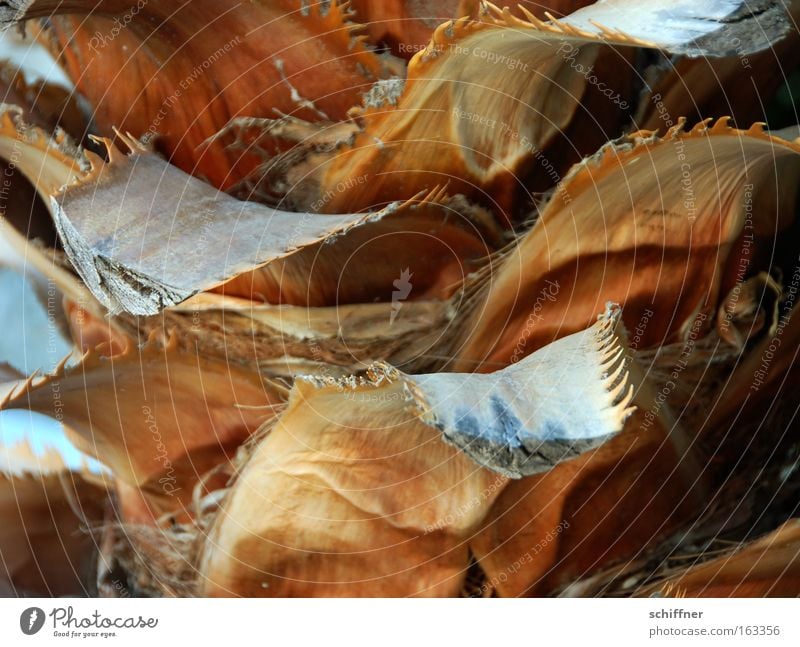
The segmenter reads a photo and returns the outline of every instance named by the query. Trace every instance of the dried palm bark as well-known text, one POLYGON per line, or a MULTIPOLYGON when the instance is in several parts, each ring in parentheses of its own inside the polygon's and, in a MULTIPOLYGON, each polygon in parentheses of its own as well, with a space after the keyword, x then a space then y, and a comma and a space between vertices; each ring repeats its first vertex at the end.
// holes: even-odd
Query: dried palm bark
MULTIPOLYGON (((789 25, 780 2, 607 2, 585 7, 552 5, 564 18, 501 10, 482 2, 430 3, 430 15, 464 16, 433 29, 431 42, 408 63, 374 53, 337 2, 162 3, 141 13, 125 1, 59 3, 37 0, 0 7, 0 20, 10 23, 66 12, 34 27, 58 54, 95 111, 98 149, 4 105, 0 127, 0 154, 29 179, 50 210, 63 253, 9 229, 10 241, 61 291, 68 328, 84 357, 46 377, 4 374, 1 409, 27 409, 63 417, 68 439, 107 466, 112 500, 100 548, 81 547, 74 559, 97 558, 99 591, 109 593, 120 568, 139 593, 170 595, 457 595, 470 586, 483 596, 608 592, 623 576, 636 582, 623 593, 707 589, 763 594, 793 586, 778 573, 789 553, 756 545, 768 566, 752 580, 735 564, 724 582, 701 564, 678 575, 659 566, 680 547, 676 535, 709 542, 736 523, 752 525, 759 498, 747 491, 753 483, 776 498, 786 461, 764 454, 792 446, 798 340, 792 318, 798 279, 796 233, 797 133, 733 129, 723 113, 688 130, 678 113, 668 133, 625 132, 628 116, 643 119, 659 91, 667 112, 683 109, 680 70, 699 77, 704 64, 684 62, 649 86, 653 53, 723 59, 707 64, 735 85, 743 55, 763 66, 789 25), (561 177, 570 162, 610 142, 561 177), (501 232, 510 223, 522 234, 513 242, 501 232), (121 13, 130 28, 113 30, 121 13), (545 201, 532 198, 557 184, 545 201)), ((427 8, 406 2, 354 7, 378 46, 415 46, 425 38, 427 8)), ((775 505, 764 532, 784 521, 775 505)))
POLYGON ((604 299, 622 304, 627 327, 632 330, 646 323, 634 342, 639 350, 677 341, 690 331, 699 312, 711 324, 724 297, 745 279, 779 260, 766 255, 774 238, 790 228, 795 216, 796 195, 791 184, 776 183, 776 177, 797 177, 800 172, 800 145, 768 134, 757 124, 747 131, 732 129, 724 118, 712 124, 704 122, 685 132, 681 123, 662 137, 649 131, 634 133, 606 147, 574 168, 547 203, 533 228, 520 241, 490 281, 473 314, 455 364, 456 371, 486 365, 485 371, 514 362, 554 338, 584 328, 604 299))
POLYGON ((43 377, 33 376, 16 384, 0 403, 0 409, 26 408, 62 420, 69 438, 81 451, 97 458, 110 467, 116 478, 142 491, 156 511, 181 510, 192 497, 192 488, 206 473, 235 455, 236 448, 243 443, 266 421, 271 419, 284 397, 283 389, 259 378, 258 374, 238 369, 221 361, 202 358, 195 353, 177 350, 174 339, 163 345, 154 340, 143 348, 104 359, 104 347, 87 352, 77 366, 67 367, 67 357, 52 374, 43 377), (194 411, 192 419, 185 419, 183 412, 194 411))
POLYGON ((200 592, 218 595, 453 595, 459 591, 467 570, 469 541, 509 478, 546 470, 596 446, 620 428, 629 414, 633 389, 625 375, 624 340, 619 338, 619 312, 611 309, 588 331, 568 337, 494 376, 443 374, 409 376, 378 366, 366 380, 298 380, 292 391, 287 409, 253 453, 214 522, 201 556, 200 592), (581 407, 571 406, 578 396, 584 400, 581 407), (480 468, 466 457, 492 469, 480 468))
POLYGON ((674 597, 795 597, 800 583, 800 527, 795 519, 787 522, 772 533, 747 543, 737 549, 702 564, 689 566, 660 583, 641 588, 635 594, 645 596, 657 594, 674 597))
MULTIPOLYGON (((85 461, 64 458, 64 441, 48 442, 42 438, 24 437, 14 442, 7 442, 3 433, 3 441, 0 445, 0 513, 4 522, 0 528, 0 591, 4 595, 32 595, 45 596, 86 595, 92 591, 96 538, 91 532, 103 520, 104 503, 108 498, 103 475, 85 461)), ((13 376, 0 374, 3 381, 13 376)))
POLYGON ((252 160, 226 151, 221 142, 205 148, 203 143, 235 116, 295 114, 307 120, 341 120, 373 82, 387 74, 383 61, 365 46, 341 3, 306 3, 299 0, 272 0, 254 3, 211 0, 200 2, 146 2, 119 0, 61 2, 38 0, 34 2, 9 2, 0 17, 0 23, 35 18, 47 18, 43 38, 94 109, 93 116, 103 135, 112 136, 114 126, 137 137, 157 138, 159 149, 184 171, 204 177, 218 187, 232 186, 252 165, 252 160))
MULTIPOLYGON (((645 92, 636 109, 634 120, 639 128, 655 130, 675 126, 679 117, 685 117, 690 125, 713 116, 728 115, 736 126, 744 128, 758 121, 768 121, 768 108, 764 98, 774 96, 779 87, 791 76, 800 64, 798 49, 800 37, 796 29, 790 29, 786 36, 767 49, 756 53, 741 52, 736 55, 722 58, 685 58, 674 60, 660 59, 643 73, 646 83, 645 92)), ((788 17, 791 24, 796 26, 800 17, 800 4, 787 2, 788 17)))
MULTIPOLYGON (((375 213, 330 216, 287 212, 231 197, 173 167, 134 139, 121 137, 132 153, 126 156, 105 139, 110 160, 106 162, 90 151, 78 150, 61 131, 52 140, 40 130, 26 126, 13 107, 5 107, 0 134, 0 152, 8 156, 19 149, 17 165, 49 203, 59 238, 74 266, 98 300, 112 312, 123 310, 136 314, 154 314, 199 292, 218 287, 247 272, 249 276, 229 286, 222 292, 264 295, 265 300, 281 301, 292 298, 313 305, 337 301, 338 286, 308 294, 309 273, 315 266, 339 268, 364 243, 360 237, 349 237, 343 245, 318 248, 353 229, 368 226, 370 239, 389 237, 396 231, 412 236, 418 230, 432 250, 414 249, 406 260, 422 275, 421 293, 450 293, 458 280, 493 249, 494 224, 485 214, 458 201, 452 203, 441 190, 403 203, 395 203, 375 213), (288 266, 284 264, 253 274, 261 267, 315 245, 314 256, 301 255, 288 266), (142 194, 140 187, 155 187, 156 195, 142 194), (447 257, 435 254, 437 245, 451 253, 447 257), (108 218, 113 207, 117 217, 108 218)), ((342 302, 373 298, 375 290, 386 290, 395 271, 385 271, 342 288, 342 302)), ((366 252, 367 259, 381 255, 379 248, 366 252)))
POLYGON ((301 208, 318 202, 328 187, 342 183, 350 187, 323 204, 326 211, 336 213, 410 197, 422 189, 446 178, 456 190, 506 212, 524 185, 524 169, 537 161, 545 172, 558 175, 544 150, 574 118, 587 85, 611 82, 605 109, 614 112, 633 99, 613 92, 614 81, 591 72, 600 50, 609 46, 654 48, 692 57, 735 55, 730 42, 737 41, 741 55, 761 50, 787 31, 782 6, 767 2, 757 7, 733 2, 720 3, 714 16, 699 17, 693 2, 662 3, 615 2, 590 5, 559 20, 543 22, 522 7, 526 21, 490 5, 477 21, 468 17, 440 25, 427 48, 412 59, 404 83, 378 85, 359 116, 364 125, 353 141, 330 152, 317 153, 288 172, 291 200, 301 208), (368 177, 369 182, 357 183, 358 177, 368 177))

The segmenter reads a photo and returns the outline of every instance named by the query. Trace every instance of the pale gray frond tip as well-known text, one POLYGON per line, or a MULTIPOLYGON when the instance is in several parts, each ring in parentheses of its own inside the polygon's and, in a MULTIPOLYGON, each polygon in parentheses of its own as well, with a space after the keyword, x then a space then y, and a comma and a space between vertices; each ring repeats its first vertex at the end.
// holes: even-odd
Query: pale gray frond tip
POLYGON ((125 311, 135 315, 153 315, 198 293, 212 288, 244 272, 251 271, 312 245, 332 241, 350 230, 394 214, 405 203, 392 203, 378 212, 335 215, 285 212, 253 202, 240 201, 187 174, 155 155, 137 151, 128 156, 119 155, 104 167, 98 181, 65 187, 61 194, 51 197, 50 208, 57 231, 69 259, 94 296, 113 313, 125 311))
POLYGON ((765 49, 789 32, 790 23, 784 2, 780 0, 646 0, 599 0, 565 17, 562 22, 576 28, 614 40, 620 35, 645 41, 671 53, 695 57, 746 56, 765 49))
POLYGON ((26 19, 26 14, 29 8, 36 0, 5 0, 0 3, 0 32, 1 32, 16 24, 20 21, 26 19))
POLYGON ((631 406, 635 387, 630 382, 628 368, 630 358, 619 306, 610 304, 596 323, 584 331, 559 339, 515 364, 493 374, 433 374, 409 378, 424 421, 441 430, 445 439, 462 450, 481 465, 512 478, 517 478, 549 470, 557 464, 575 457, 598 446, 620 431, 636 407, 631 406))

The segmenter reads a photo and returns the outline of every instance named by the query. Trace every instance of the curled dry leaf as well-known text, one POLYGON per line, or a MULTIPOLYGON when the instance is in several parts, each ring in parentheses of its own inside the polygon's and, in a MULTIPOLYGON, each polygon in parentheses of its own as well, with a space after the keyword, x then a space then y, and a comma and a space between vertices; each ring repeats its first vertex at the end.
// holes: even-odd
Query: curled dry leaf
POLYGON ((778 324, 779 302, 784 293, 781 286, 769 273, 761 272, 749 279, 738 281, 721 303, 716 318, 716 332, 726 343, 742 352, 750 338, 758 336, 767 325, 771 334, 778 324), (770 295, 772 299, 772 307, 769 303, 770 295))
POLYGON ((732 597, 795 597, 800 586, 800 519, 790 519, 773 532, 744 544, 732 551, 709 561, 690 566, 658 583, 639 588, 636 592, 636 596, 697 597, 727 598, 732 597))
POLYGON ((484 573, 483 589, 502 597, 552 595, 567 584, 612 564, 641 555, 647 546, 673 533, 695 518, 706 502, 708 492, 698 454, 686 432, 666 415, 663 407, 656 407, 654 398, 641 395, 634 400, 639 407, 620 434, 594 451, 557 466, 548 472, 511 482, 498 498, 483 526, 470 545, 484 573))
POLYGON ((445 373, 412 378, 416 390, 425 401, 423 420, 441 429, 447 440, 464 451, 480 464, 515 478, 547 470, 557 463, 592 449, 620 430, 624 421, 633 411, 630 405, 634 390, 629 381, 629 359, 626 355, 624 330, 620 329, 620 310, 611 306, 593 327, 562 339, 516 364, 490 375, 445 373))
POLYGON ((199 585, 202 594, 272 595, 437 595, 457 593, 463 581, 468 561, 467 544, 510 477, 544 471, 599 444, 618 431, 632 411, 629 405, 633 390, 622 370, 625 366, 618 311, 611 309, 590 329, 554 343, 518 365, 490 376, 442 374, 409 376, 383 366, 372 369, 367 380, 298 379, 291 393, 287 409, 254 451, 215 521, 203 552, 199 585), (583 407, 573 407, 577 398, 583 399, 583 407), (468 456, 491 470, 478 467, 468 456))
MULTIPOLYGON (((63 87, 41 81, 27 81, 22 71, 15 69, 9 61, 0 61, 0 101, 18 106, 25 120, 46 132, 53 132, 58 126, 80 140, 87 131, 88 120, 79 104, 78 98, 63 87)), ((0 175, 2 182, 0 189, 0 225, 4 231, 6 223, 17 230, 9 235, 19 233, 28 238, 37 239, 52 247, 57 245, 57 236, 45 202, 38 198, 35 188, 16 168, 18 150, 12 148, 10 155, 0 160, 0 175)))
POLYGON ((698 311, 712 319, 725 295, 738 283, 759 271, 770 270, 772 241, 794 221, 796 191, 790 182, 776 184, 776 178, 797 177, 800 172, 800 144, 767 135, 758 124, 747 131, 732 129, 724 118, 713 125, 703 123, 686 132, 678 125, 663 138, 641 131, 608 146, 573 169, 548 202, 534 226, 507 256, 501 269, 489 278, 486 289, 465 329, 465 342, 457 354, 455 370, 477 367, 488 370, 505 365, 564 334, 584 328, 605 299, 621 303, 629 330, 642 330, 634 339, 637 350, 681 340, 693 325, 698 311))
POLYGON ((203 176, 219 188, 231 186, 252 167, 252 159, 226 150, 221 141, 204 148, 203 143, 235 116, 295 114, 305 120, 342 120, 351 107, 360 103, 360 95, 386 73, 383 60, 366 48, 342 3, 305 2, 300 0, 269 0, 253 3, 213 0, 141 2, 125 0, 73 1, 38 0, 6 3, 0 9, 0 25, 43 17, 42 38, 63 65, 77 88, 94 108, 93 117, 102 134, 110 137, 114 126, 137 137, 156 138, 160 150, 185 172, 203 176))
POLYGON ((495 247, 497 239, 494 222, 483 212, 447 198, 441 189, 404 203, 395 203, 375 213, 337 215, 299 214, 277 210, 257 203, 237 200, 172 166, 134 140, 123 137, 132 154, 125 156, 106 140, 110 161, 106 163, 89 151, 77 150, 61 132, 52 141, 37 129, 25 126, 13 108, 5 107, 0 135, 0 154, 10 156, 17 146, 19 167, 36 185, 38 191, 49 199, 56 228, 69 258, 97 299, 112 312, 123 310, 136 314, 154 314, 201 291, 214 288, 245 274, 221 291, 280 301, 293 299, 312 304, 337 302, 340 291, 343 301, 375 298, 382 291, 385 301, 391 297, 391 285, 405 268, 418 268, 418 294, 450 294, 469 271, 495 247), (340 287, 334 280, 352 257, 374 269, 366 277, 340 287), (382 244, 397 249, 397 236, 413 238, 418 244, 398 254, 398 269, 378 265, 386 257, 382 244), (257 269, 311 247, 315 248, 290 261, 253 274, 257 269), (335 239, 356 228, 367 227, 369 231, 336 245, 335 239), (307 287, 315 272, 326 276, 317 290, 307 287))
MULTIPOLYGON (((645 558, 645 551, 705 511, 712 493, 722 501, 732 497, 717 487, 731 489, 724 466, 738 463, 749 444, 747 419, 761 424, 768 413, 747 394, 774 336, 775 315, 762 316, 767 292, 775 293, 775 279, 760 271, 788 258, 793 253, 774 249, 771 241, 794 232, 795 194, 793 186, 776 195, 775 178, 797 174, 797 145, 766 136, 758 126, 747 132, 731 130, 723 121, 710 128, 701 126, 687 133, 674 128, 664 140, 643 133, 609 147, 574 170, 542 211, 540 218, 494 277, 474 316, 475 327, 455 366, 481 366, 483 371, 512 362, 583 324, 582 308, 601 298, 617 298, 625 303, 624 314, 636 349, 657 348, 646 369, 658 392, 635 401, 639 408, 622 433, 596 451, 540 475, 510 484, 501 494, 473 548, 485 573, 487 589, 509 596, 551 594, 614 563, 645 558), (730 381, 720 341, 730 337, 734 360, 742 351, 740 340, 760 335, 762 340, 744 356, 730 381), (707 455, 708 437, 716 438, 714 460, 707 455), (689 187, 684 187, 683 165, 691 170, 689 187), (698 371, 712 388, 698 389, 698 371)), ((775 365, 774 380, 785 378, 798 344, 786 328, 786 353, 775 365)), ((765 427, 763 435, 777 441, 765 427)))
MULTIPOLYGON (((28 595, 45 596, 88 595, 92 588, 96 540, 91 531, 101 522, 108 497, 103 476, 85 463, 81 466, 73 460, 65 459, 63 443, 46 444, 42 438, 28 437, 9 443, 4 432, 0 435, 0 512, 3 522, 0 526, 0 594, 22 596, 28 595)), ((4 418, 0 426, 16 424, 4 418)))
MULTIPOLYGON (((796 258, 777 305, 764 296, 758 298, 763 310, 741 329, 751 335, 742 350, 734 345, 730 361, 719 359, 722 336, 715 335, 727 325, 734 329, 734 320, 717 316, 716 326, 703 340, 690 337, 674 346, 659 346, 657 359, 647 358, 648 378, 658 392, 649 405, 636 401, 640 408, 627 424, 632 426, 600 448, 591 460, 578 459, 576 474, 567 477, 568 463, 541 477, 511 484, 496 507, 498 526, 489 523, 478 544, 494 555, 496 591, 506 595, 562 593, 568 595, 631 595, 643 581, 669 579, 686 567, 675 566, 676 560, 699 563, 715 556, 699 558, 697 551, 719 539, 743 541, 758 528, 770 528, 785 519, 784 501, 795 501, 792 473, 796 470, 796 392, 798 381, 796 361, 800 342, 794 304, 800 277, 796 258), (514 576, 498 575, 507 565, 525 557, 526 552, 549 526, 563 524, 543 556, 514 576), (682 433, 670 422, 649 425, 641 414, 674 411, 682 433), (709 386, 696 385, 693 372, 701 370, 709 386), (607 464, 595 460, 605 454, 607 464), (543 505, 550 513, 538 512, 543 505), (500 542, 510 535, 508 545, 500 542)), ((774 286, 759 275, 740 283, 724 302, 730 304, 737 293, 748 310, 753 306, 749 293, 755 285, 762 285, 762 295, 774 294, 774 286)), ((743 591, 768 593, 768 585, 782 591, 782 579, 773 571, 760 588, 749 578, 742 579, 743 591)), ((647 585, 650 593, 660 587, 647 585)), ((696 587, 689 595, 701 595, 696 587)))
POLYGON ((98 347, 102 347, 106 356, 111 357, 126 353, 131 346, 133 340, 122 331, 118 320, 100 317, 78 303, 65 297, 63 304, 71 336, 77 348, 84 354, 98 347))
MULTIPOLYGON (((303 208, 318 203, 330 186, 347 186, 321 207, 331 213, 356 210, 412 196, 421 190, 448 180, 452 189, 508 213, 515 196, 525 189, 525 168, 537 159, 536 168, 556 177, 559 173, 541 152, 571 123, 587 85, 600 83, 591 70, 603 46, 647 47, 690 56, 724 56, 736 54, 730 40, 740 43, 739 54, 759 51, 781 37, 789 27, 782 4, 775 2, 748 3, 729 0, 722 2, 646 2, 622 0, 592 4, 559 20, 543 22, 523 8, 527 21, 487 4, 492 11, 476 20, 467 17, 438 26, 430 44, 411 61, 404 87, 394 83, 384 91, 368 96, 360 117, 364 127, 351 143, 313 156, 289 172, 290 199, 303 208)), ((611 94, 604 110, 619 111, 631 98, 611 94)))
POLYGON ((58 126, 79 140, 85 135, 88 125, 88 119, 79 105, 78 98, 68 90, 60 86, 40 80, 36 81, 27 80, 23 72, 14 68, 8 61, 3 60, 0 64, 0 91, 3 103, 13 104, 23 108, 26 121, 49 132, 54 131, 58 126))
MULTIPOLYGON (((364 25, 373 43, 388 46, 394 55, 408 59, 426 47, 432 37, 437 26, 451 19, 466 16, 476 17, 483 8, 482 0, 385 0, 378 2, 367 0, 351 0, 350 5, 354 11, 356 20, 364 25)), ((522 0, 512 6, 512 11, 521 16, 520 6, 544 20, 547 12, 559 16, 570 13, 584 6, 591 4, 591 0, 548 0, 544 2, 522 0)))
POLYGON ((0 590, 4 596, 84 596, 91 593, 96 541, 90 534, 90 525, 102 522, 105 492, 69 473, 33 474, 11 477, 0 473, 0 512, 3 522, 0 534, 0 590), (77 506, 79 513, 74 512, 73 505, 77 506))
MULTIPOLYGON (((443 191, 434 191, 426 196, 376 212, 374 219, 363 219, 361 224, 339 236, 327 237, 324 245, 310 245, 285 258, 279 258, 254 271, 246 272, 214 289, 218 293, 263 301, 315 307, 393 301, 396 281, 408 285, 408 292, 402 300, 445 299, 459 291, 469 275, 490 263, 489 256, 499 247, 502 239, 492 216, 485 210, 469 203, 461 196, 448 197, 443 191)), ((300 214, 300 218, 315 218, 310 214, 300 214)))
MULTIPOLYGON (((798 348, 796 211, 797 131, 732 130, 725 118, 684 131, 682 119, 662 138, 643 130, 615 140, 560 178, 568 162, 623 132, 628 117, 662 120, 686 104, 675 78, 684 70, 690 83, 712 69, 741 98, 749 92, 736 67, 753 54, 755 88, 769 88, 767 48, 788 29, 783 2, 767 0, 602 1, 560 19, 473 1, 354 3, 378 45, 418 47, 426 28, 434 35, 408 65, 369 49, 355 33, 344 4, 300 1, 158 3, 13 0, 0 4, 0 23, 48 18, 30 29, 49 42, 95 111, 100 134, 115 134, 129 155, 103 139, 107 159, 78 147, 48 120, 7 105, 0 110, 0 155, 29 179, 48 206, 65 251, 45 250, 11 227, 7 238, 63 292, 67 322, 84 359, 47 377, 25 377, 0 364, 0 409, 30 409, 63 419, 70 441, 105 464, 112 475, 99 481, 47 454, 56 468, 32 479, 21 472, 32 446, 18 445, 0 472, 0 515, 18 499, 36 540, 24 551, 18 525, 0 536, 0 550, 13 558, 0 588, 73 592, 85 579, 34 572, 37 559, 65 529, 82 529, 73 516, 45 519, 45 500, 74 502, 75 494, 55 487, 67 478, 111 489, 123 526, 104 533, 100 587, 120 567, 147 594, 256 595, 456 595, 469 583, 482 594, 521 595, 595 590, 606 568, 623 574, 671 551, 691 523, 711 537, 732 507, 743 521, 756 514, 758 497, 740 495, 754 483, 769 496, 783 489, 793 428, 798 348), (529 211, 532 194, 557 184, 529 233, 504 252, 500 224, 529 211), (689 57, 653 83, 664 104, 637 97, 640 75, 657 51, 689 57), (215 187, 298 209, 295 214, 222 194, 215 187), (445 12, 466 17, 435 27, 424 19, 445 12), (290 390, 263 377, 266 373, 295 381, 290 390), (135 525, 126 554, 117 541, 135 525), (136 138, 150 139, 174 166, 136 138)), ((679 574, 648 571, 651 592, 766 594, 794 587, 793 526, 786 525, 768 546, 758 541, 723 563, 697 565, 679 574)), ((94 547, 78 542, 68 559, 93 558, 94 547)), ((703 86, 698 111, 719 105, 703 86)), ((585 3, 549 3, 562 14, 585 3)), ((30 96, 11 95, 27 109, 30 96)))
MULTIPOLYGON (((154 331, 174 330, 179 345, 196 349, 202 355, 240 364, 268 375, 290 379, 297 375, 323 375, 341 377, 362 371, 376 361, 383 361, 410 373, 435 369, 446 360, 439 353, 451 330, 453 309, 449 302, 429 300, 387 303, 366 303, 315 308, 256 304, 249 300, 210 293, 202 293, 177 306, 168 309, 158 316, 142 318, 122 314, 113 320, 131 339, 145 339, 154 331)), ((109 323, 83 316, 80 335, 107 334, 109 323)))
POLYGON ((789 393, 794 389, 800 376, 796 366, 800 349, 800 309, 797 305, 796 296, 800 286, 800 259, 797 259, 793 271, 788 277, 788 288, 779 305, 777 319, 767 335, 744 356, 727 381, 720 389, 719 405, 712 412, 708 427, 730 429, 742 416, 760 424, 764 421, 760 418, 775 406, 781 404, 779 396, 783 392, 787 397, 785 404, 791 408, 792 403, 789 393), (759 404, 767 410, 755 406, 759 404))
POLYGON ((142 349, 134 348, 122 355, 103 358, 103 348, 89 351, 77 365, 68 368, 66 358, 53 374, 43 377, 33 376, 12 390, 0 404, 0 409, 30 409, 62 421, 70 439, 80 450, 108 465, 115 477, 142 490, 156 511, 181 510, 190 502, 194 485, 209 471, 233 458, 237 449, 264 423, 272 418, 285 397, 283 389, 250 372, 224 362, 177 349, 174 338, 164 346, 154 339, 142 349))

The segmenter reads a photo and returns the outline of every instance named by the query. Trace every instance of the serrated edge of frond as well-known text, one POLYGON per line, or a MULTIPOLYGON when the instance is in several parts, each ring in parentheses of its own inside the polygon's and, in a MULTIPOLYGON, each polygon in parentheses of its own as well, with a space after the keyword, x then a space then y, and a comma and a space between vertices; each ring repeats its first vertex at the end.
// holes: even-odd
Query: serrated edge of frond
POLYGON ((351 8, 349 0, 332 0, 326 5, 320 2, 313 2, 306 6, 305 11, 301 9, 298 14, 302 19, 314 22, 315 26, 319 26, 319 36, 342 39, 341 45, 348 50, 348 57, 355 56, 357 66, 361 66, 362 70, 375 78, 379 78, 385 72, 383 62, 376 52, 368 47, 369 37, 362 32, 365 26, 354 21, 355 13, 351 8))
POLYGON ((679 140, 683 141, 694 140, 706 137, 731 136, 752 138, 800 154, 800 138, 791 141, 768 133, 765 122, 756 122, 746 129, 739 129, 729 125, 731 120, 728 115, 715 119, 707 118, 686 129, 687 120, 683 117, 679 118, 677 124, 669 128, 664 135, 659 135, 659 130, 637 130, 607 143, 596 152, 572 166, 559 184, 555 187, 551 201, 558 195, 570 195, 569 186, 579 179, 587 171, 593 175, 593 182, 597 182, 597 176, 618 168, 632 157, 648 153, 653 148, 679 140))
POLYGON ((12 402, 17 402, 34 391, 77 373, 84 373, 95 369, 106 363, 111 367, 116 363, 133 360, 140 361, 161 355, 179 352, 178 336, 171 330, 167 338, 158 328, 151 332, 147 341, 141 347, 131 343, 124 352, 114 355, 110 355, 107 341, 78 355, 74 352, 65 356, 51 372, 43 375, 36 371, 28 377, 14 385, 0 402, 0 411, 8 408, 12 402), (69 364, 72 359, 77 359, 74 364, 69 364))
POLYGON ((517 16, 507 7, 501 8, 490 2, 486 2, 488 12, 476 20, 466 15, 443 23, 436 28, 428 45, 411 59, 408 70, 408 80, 421 76, 427 69, 427 64, 435 60, 450 46, 470 36, 483 31, 502 29, 531 30, 546 35, 568 39, 577 39, 596 43, 634 46, 659 49, 657 44, 629 36, 620 31, 592 22, 600 33, 595 33, 583 30, 546 12, 547 20, 541 20, 523 6, 519 6, 519 10, 524 14, 524 18, 517 16))
POLYGON ((629 363, 631 359, 627 348, 627 334, 622 323, 622 309, 618 304, 608 303, 604 313, 598 316, 598 324, 595 330, 595 351, 600 355, 600 369, 604 388, 609 395, 610 409, 620 428, 636 409, 636 405, 632 405, 635 389, 630 379, 629 363))
MULTIPOLYGON (((73 173, 75 177, 65 186, 69 186, 90 181, 98 175, 105 162, 99 156, 82 148, 59 126, 51 135, 41 128, 27 123, 24 118, 24 109, 13 104, 1 103, 0 108, 0 136, 18 140, 40 151, 50 158, 55 159, 66 167, 77 167, 73 173)), ((48 193, 52 194, 64 187, 43 187, 48 193)))

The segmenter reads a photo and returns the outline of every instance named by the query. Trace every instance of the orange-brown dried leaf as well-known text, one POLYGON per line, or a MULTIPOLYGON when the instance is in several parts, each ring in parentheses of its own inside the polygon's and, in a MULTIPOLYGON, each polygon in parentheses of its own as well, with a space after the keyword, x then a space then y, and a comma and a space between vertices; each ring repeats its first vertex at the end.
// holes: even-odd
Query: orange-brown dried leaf
MULTIPOLYGON (((782 36, 787 26, 783 6, 771 2, 763 12, 729 4, 724 9, 738 15, 736 22, 720 15, 704 21, 702 3, 635 2, 620 0, 612 3, 595 3, 558 20, 543 22, 522 8, 526 21, 488 4, 490 11, 474 20, 469 17, 439 25, 427 47, 412 59, 402 92, 397 81, 377 87, 365 98, 365 108, 359 113, 364 127, 351 144, 342 145, 333 152, 314 154, 288 174, 291 200, 303 207, 316 203, 330 186, 347 187, 321 207, 332 213, 369 207, 413 195, 421 189, 448 180, 452 189, 509 215, 517 196, 526 189, 525 175, 532 164, 540 177, 545 173, 557 176, 559 171, 543 152, 573 120, 588 84, 608 92, 606 101, 592 107, 588 123, 600 132, 609 127, 614 135, 630 102, 632 68, 625 56, 604 77, 592 69, 604 45, 646 47, 697 56, 725 56, 733 53, 729 40, 741 32, 740 52, 759 51, 782 36), (365 176, 367 183, 355 182, 365 176)), ((581 140, 567 143, 581 147, 581 140)))
POLYGON ((688 133, 677 127, 662 139, 643 132, 608 147, 574 168, 550 199, 532 229, 505 258, 499 272, 487 278, 486 292, 466 325, 466 340, 455 364, 457 371, 477 367, 487 371, 509 363, 562 335, 584 328, 600 305, 609 300, 621 303, 627 328, 635 332, 634 345, 639 350, 678 340, 697 312, 704 312, 712 322, 721 301, 737 283, 771 267, 770 251, 777 232, 786 231, 794 219, 795 191, 786 178, 800 174, 800 145, 766 135, 758 125, 748 131, 734 130, 722 119, 712 127, 701 124, 688 133))
POLYGON ((59 58, 80 93, 88 99, 101 134, 110 136, 114 126, 140 137, 158 135, 157 147, 184 171, 204 177, 220 188, 232 186, 252 167, 253 159, 226 151, 221 141, 205 147, 204 142, 234 117, 294 114, 306 119, 342 120, 373 82, 384 74, 383 61, 365 47, 341 3, 307 3, 300 0, 271 0, 253 3, 213 0, 141 3, 117 0, 65 3, 39 0, 27 7, 26 18, 46 17, 45 38, 53 54, 59 58))
MULTIPOLYGON (((36 596, 87 595, 92 591, 92 579, 97 551, 97 537, 92 532, 102 520, 109 501, 103 477, 89 469, 85 461, 82 470, 75 461, 69 468, 57 441, 52 445, 42 438, 36 439, 37 430, 31 420, 32 435, 7 444, 0 442, 0 512, 3 522, 0 526, 0 596, 36 596)), ((20 424, 4 420, 3 424, 20 424)))
POLYGON ((362 387, 345 393, 335 387, 319 389, 299 382, 288 409, 253 454, 213 526, 203 556, 199 594, 220 596, 454 596, 461 586, 469 559, 466 541, 507 479, 478 466, 454 448, 442 442, 436 430, 420 421, 405 404, 404 385, 400 380, 374 393, 374 387, 362 387))
POLYGON ((691 566, 657 584, 636 590, 636 596, 651 596, 655 594, 671 597, 757 598, 770 597, 796 597, 800 584, 800 522, 796 519, 791 519, 769 534, 744 544, 730 553, 704 563, 691 566))
MULTIPOLYGON (((74 95, 63 88, 43 81, 27 82, 22 72, 3 62, 0 66, 0 97, 3 103, 19 106, 26 121, 46 132, 53 132, 58 126, 78 139, 82 138, 87 128, 87 121, 74 95)), ((28 238, 37 238, 48 244, 55 245, 56 237, 46 206, 37 196, 35 189, 16 169, 16 160, 0 162, 0 174, 3 180, 0 196, 0 212, 6 221, 28 238)))
POLYGON ((703 478, 691 453, 687 453, 682 430, 667 428, 663 419, 648 423, 645 416, 653 410, 644 405, 631 417, 622 433, 594 451, 557 466, 549 472, 511 482, 498 498, 482 529, 470 542, 470 547, 485 575, 484 588, 502 597, 552 595, 575 580, 587 576, 611 564, 641 556, 653 542, 666 537, 699 514, 705 502, 703 478))
POLYGON ((628 384, 618 311, 610 309, 591 329, 563 340, 511 368, 491 376, 439 374, 411 376, 378 366, 364 379, 306 379, 296 382, 286 411, 254 451, 213 524, 200 563, 199 593, 212 595, 391 596, 456 594, 463 584, 468 563, 467 544, 510 477, 545 471, 596 446, 620 429, 629 415, 633 386, 628 384))
POLYGON ((0 517, 4 521, 0 526, 0 596, 40 596, 44 597, 85 596, 91 593, 98 539, 91 534, 91 527, 102 521, 107 495, 103 489, 84 480, 77 474, 66 472, 34 473, 12 476, 0 473, 0 517))
POLYGON ((114 312, 124 310, 136 314, 154 314, 201 291, 213 289, 233 281, 222 293, 253 299, 316 305, 393 299, 395 283, 416 274, 404 298, 449 297, 498 245, 500 240, 497 226, 488 213, 438 189, 403 203, 394 203, 375 213, 327 214, 286 212, 253 202, 238 200, 171 165, 137 141, 121 135, 131 153, 125 156, 106 139, 109 162, 76 147, 60 132, 52 138, 21 120, 18 109, 5 107, 0 135, 0 156, 15 157, 18 166, 47 201, 67 256, 99 302, 114 312))
POLYGON ((134 348, 122 355, 102 358, 103 349, 89 351, 77 366, 67 368, 65 360, 53 375, 31 378, 8 394, 0 405, 1 409, 29 409, 62 420, 71 441, 83 452, 95 457, 108 466, 116 477, 143 490, 157 510, 179 510, 191 500, 192 488, 208 471, 231 460, 240 446, 264 423, 272 418, 283 399, 283 390, 253 373, 222 361, 204 358, 194 352, 178 350, 174 339, 164 346, 153 340, 142 349, 134 348))

